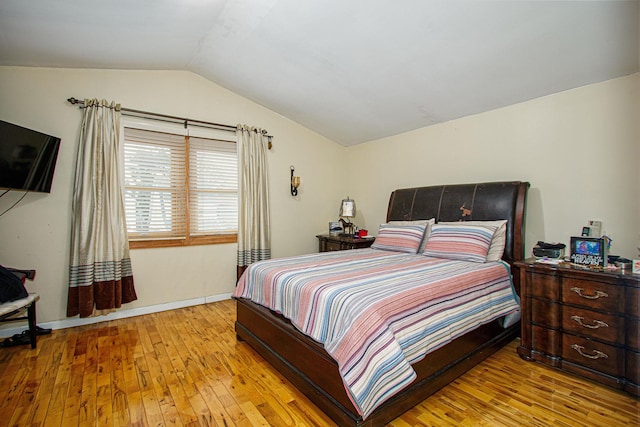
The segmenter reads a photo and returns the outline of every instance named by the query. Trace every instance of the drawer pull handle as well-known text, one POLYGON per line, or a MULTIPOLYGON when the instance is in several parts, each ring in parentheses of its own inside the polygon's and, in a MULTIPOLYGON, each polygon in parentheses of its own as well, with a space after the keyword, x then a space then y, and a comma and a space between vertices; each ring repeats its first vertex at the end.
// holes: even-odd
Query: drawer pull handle
POLYGON ((572 287, 570 290, 576 293, 581 297, 587 299, 593 300, 598 299, 602 297, 608 297, 609 295, 605 292, 598 290, 596 291, 595 295, 586 295, 582 293, 585 289, 577 287, 572 287))
POLYGON ((605 322, 598 320, 594 320, 593 324, 591 325, 583 323, 584 318, 576 315, 575 315, 570 318, 573 320, 583 327, 593 329, 597 329, 603 327, 609 327, 609 325, 605 322))
POLYGON ((574 344, 570 347, 575 350, 582 356, 591 359, 608 358, 607 354, 597 350, 593 350, 593 355, 586 354, 583 352, 584 348, 584 347, 577 344, 574 344))

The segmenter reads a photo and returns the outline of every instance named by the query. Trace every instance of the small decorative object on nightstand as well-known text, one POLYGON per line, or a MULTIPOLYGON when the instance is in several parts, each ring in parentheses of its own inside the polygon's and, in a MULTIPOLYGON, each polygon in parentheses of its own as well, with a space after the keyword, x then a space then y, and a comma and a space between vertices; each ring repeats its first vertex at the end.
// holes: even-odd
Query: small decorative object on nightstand
POLYGON ((627 271, 575 267, 568 263, 554 265, 537 262, 533 259, 514 263, 519 274, 521 289, 521 314, 522 318, 521 343, 517 352, 524 360, 537 361, 562 370, 580 375, 612 387, 624 390, 636 396, 640 395, 640 277, 627 271))
POLYGON ((371 237, 361 238, 355 238, 351 236, 331 235, 324 234, 322 235, 317 235, 319 242, 319 252, 323 252, 343 250, 367 248, 371 246, 375 239, 371 237))

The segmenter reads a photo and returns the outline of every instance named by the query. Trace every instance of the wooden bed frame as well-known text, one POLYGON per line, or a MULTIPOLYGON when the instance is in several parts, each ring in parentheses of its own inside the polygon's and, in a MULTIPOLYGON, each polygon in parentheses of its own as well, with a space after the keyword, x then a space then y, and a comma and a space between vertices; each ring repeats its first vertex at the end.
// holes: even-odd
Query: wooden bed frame
MULTIPOLYGON (((273 311, 244 299, 238 299, 235 328, 238 339, 245 341, 340 426, 383 426, 434 393, 517 337, 520 331, 520 322, 505 329, 496 322, 484 325, 429 354, 413 366, 418 376, 416 381, 380 406, 364 420, 357 412, 347 395, 336 364, 320 344, 300 332, 286 319, 273 311)), ((503 259, 511 265, 524 257, 524 224, 526 197, 530 183, 518 181, 422 187, 396 190, 391 194, 386 220, 414 220, 434 218, 438 221, 485 220, 507 219, 507 239, 503 259)), ((514 283, 518 293, 520 283, 514 283)), ((518 275, 513 273, 515 281, 518 275)))

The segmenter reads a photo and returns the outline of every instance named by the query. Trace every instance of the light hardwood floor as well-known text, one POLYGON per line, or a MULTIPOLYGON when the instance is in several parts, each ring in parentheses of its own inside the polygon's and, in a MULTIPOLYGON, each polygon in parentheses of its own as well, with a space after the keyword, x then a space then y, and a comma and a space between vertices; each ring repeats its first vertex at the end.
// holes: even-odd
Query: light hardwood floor
MULTIPOLYGON (((229 300, 93 325, 54 331, 52 335, 39 337, 37 350, 26 346, 0 349, 0 426, 252 426, 316 426, 333 425, 331 421, 244 343, 237 342, 233 327, 235 316, 235 301, 229 300)), ((516 340, 496 354, 391 423, 395 427, 428 426, 638 426, 640 422, 640 407, 637 399, 624 393, 520 359, 516 354, 516 340)))

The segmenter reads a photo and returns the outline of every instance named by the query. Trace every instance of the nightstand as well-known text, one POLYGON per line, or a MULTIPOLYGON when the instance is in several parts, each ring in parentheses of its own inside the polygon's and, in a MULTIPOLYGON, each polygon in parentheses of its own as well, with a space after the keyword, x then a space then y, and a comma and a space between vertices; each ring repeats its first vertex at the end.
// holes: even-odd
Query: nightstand
POLYGON ((346 236, 337 236, 325 234, 323 235, 317 235, 319 242, 319 252, 323 252, 345 250, 367 248, 371 246, 375 239, 373 238, 357 238, 346 236))
POLYGON ((562 370, 580 375, 609 386, 623 390, 637 396, 640 390, 640 276, 628 272, 585 269, 568 264, 552 265, 537 263, 532 259, 514 263, 519 270, 521 289, 521 344, 518 348, 518 353, 524 360, 537 361, 562 370))

